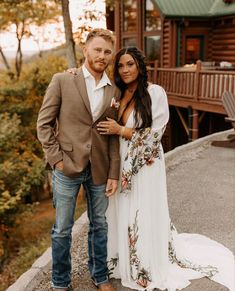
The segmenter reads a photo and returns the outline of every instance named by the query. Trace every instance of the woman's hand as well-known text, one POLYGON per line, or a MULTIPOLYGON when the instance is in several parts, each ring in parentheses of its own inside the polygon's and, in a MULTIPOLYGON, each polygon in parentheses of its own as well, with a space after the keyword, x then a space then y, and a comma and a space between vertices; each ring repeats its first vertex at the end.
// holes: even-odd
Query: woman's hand
POLYGON ((65 71, 66 72, 67 72, 73 75, 77 75, 77 68, 70 68, 65 71))
POLYGON ((114 120, 110 118, 107 117, 107 121, 102 121, 97 124, 97 130, 98 130, 100 134, 105 135, 112 135, 116 134, 119 135, 122 127, 114 120))

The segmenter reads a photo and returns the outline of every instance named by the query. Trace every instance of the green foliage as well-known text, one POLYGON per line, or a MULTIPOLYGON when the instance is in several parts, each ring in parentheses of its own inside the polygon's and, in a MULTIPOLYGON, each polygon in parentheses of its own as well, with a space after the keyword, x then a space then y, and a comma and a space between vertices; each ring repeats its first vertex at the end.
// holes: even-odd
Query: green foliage
POLYGON ((21 122, 23 126, 29 126, 33 121, 35 126, 36 117, 42 101, 42 97, 45 93, 45 91, 53 75, 57 72, 64 71, 67 67, 67 63, 65 57, 61 57, 53 55, 49 55, 44 58, 39 58, 25 65, 21 76, 19 81, 13 81, 8 78, 6 73, 1 76, 2 81, 0 81, 0 99, 1 105, 0 112, 8 112, 12 114, 16 113, 20 116, 21 122))
POLYGON ((40 200, 40 197, 43 192, 43 187, 46 180, 46 173, 41 146, 36 137, 36 123, 38 112, 40 108, 45 91, 54 73, 60 72, 66 70, 66 58, 49 55, 47 57, 35 60, 25 65, 22 75, 18 81, 14 81, 5 73, 0 75, 0 153, 0 250, 0 267, 7 253, 8 229, 14 225, 17 214, 26 201, 31 201, 40 200))
MULTIPOLYGON (((61 14, 61 9, 60 5, 57 1, 53 0, 33 0, 2 0, 0 3, 0 31, 8 31, 10 27, 14 27, 16 39, 18 43, 17 48, 15 59, 15 66, 16 78, 19 79, 21 73, 23 56, 21 46, 22 38, 32 36, 37 43, 39 40, 37 34, 33 34, 31 27, 33 26, 40 27, 49 21, 58 21, 61 14)), ((11 72, 13 79, 15 75, 14 72, 11 72)))
POLYGON ((22 198, 28 195, 35 195, 37 192, 37 187, 42 186, 44 179, 44 166, 42 160, 32 150, 32 146, 25 146, 25 137, 29 137, 28 132, 24 133, 22 128, 20 125, 20 120, 17 114, 10 115, 10 114, 6 112, 1 114, 0 115, 0 188, 0 219, 1 223, 8 224, 8 220, 7 214, 16 210, 22 198))
POLYGON ((7 153, 11 150, 12 146, 16 144, 19 140, 19 126, 20 122, 19 117, 15 113, 11 118, 10 113, 6 112, 1 114, 0 115, 0 158, 2 157, 3 159, 3 148, 6 153, 7 153))
POLYGON ((39 26, 41 26, 47 22, 47 21, 52 20, 56 21, 61 14, 61 9, 60 4, 53 0, 33 0, 35 1, 27 0, 2 0, 0 3, 0 26, 1 30, 7 30, 11 24, 19 25, 24 25, 24 29, 23 34, 28 36, 31 35, 30 27, 29 26, 33 24, 39 26))
POLYGON ((34 91, 35 95, 39 96, 43 96, 48 85, 53 75, 58 72, 61 72, 67 69, 67 61, 65 57, 59 57, 55 55, 49 55, 46 57, 37 59, 35 62, 31 63, 26 67, 25 68, 22 73, 21 79, 25 84, 26 82, 28 86, 31 90, 34 89, 34 91))

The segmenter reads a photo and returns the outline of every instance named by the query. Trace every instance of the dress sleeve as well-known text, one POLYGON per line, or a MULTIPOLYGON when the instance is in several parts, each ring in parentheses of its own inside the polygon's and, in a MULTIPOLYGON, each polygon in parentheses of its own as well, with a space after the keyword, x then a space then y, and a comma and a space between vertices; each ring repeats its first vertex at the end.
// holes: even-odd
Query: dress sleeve
POLYGON ((153 84, 152 83, 149 87, 149 92, 152 102, 152 119, 153 117, 152 129, 157 130, 163 130, 163 133, 169 118, 169 110, 167 96, 165 90, 160 86, 153 84))
POLYGON ((161 139, 165 129, 167 123, 169 118, 169 112, 167 98, 166 94, 163 88, 159 86, 155 85, 150 85, 149 92, 151 97, 152 103, 152 119, 153 117, 152 127, 136 130, 131 139, 128 143, 128 149, 124 161, 122 172, 122 185, 121 192, 125 192, 128 193, 131 189, 131 184, 132 176, 138 174, 138 171, 145 165, 149 166, 153 164, 156 158, 161 158, 161 139))

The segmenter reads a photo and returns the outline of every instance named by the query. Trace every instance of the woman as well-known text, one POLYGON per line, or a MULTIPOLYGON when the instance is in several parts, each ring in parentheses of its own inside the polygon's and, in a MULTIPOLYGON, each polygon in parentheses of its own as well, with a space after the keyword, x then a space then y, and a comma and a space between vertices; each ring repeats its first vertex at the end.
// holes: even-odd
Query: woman
POLYGON ((234 261, 232 253, 221 245, 208 239, 203 236, 186 234, 178 235, 170 220, 168 210, 164 156, 161 144, 161 138, 169 118, 169 113, 166 94, 162 87, 147 82, 147 72, 143 54, 136 47, 122 48, 116 55, 114 66, 114 80, 121 93, 120 103, 114 102, 115 107, 119 107, 119 123, 111 119, 101 122, 97 126, 101 134, 116 134, 120 136, 121 171, 121 179, 118 193, 111 197, 107 214, 109 228, 108 235, 108 250, 110 277, 121 278, 123 285, 135 290, 151 290, 155 288, 171 290, 181 289, 190 284, 189 279, 199 278, 206 276, 226 286, 232 291, 234 282, 233 275, 234 261), (199 247, 201 251, 203 246, 207 246, 203 253, 194 251, 199 247), (186 253, 190 244, 191 252, 186 253), (221 256, 216 256, 219 252, 221 256))

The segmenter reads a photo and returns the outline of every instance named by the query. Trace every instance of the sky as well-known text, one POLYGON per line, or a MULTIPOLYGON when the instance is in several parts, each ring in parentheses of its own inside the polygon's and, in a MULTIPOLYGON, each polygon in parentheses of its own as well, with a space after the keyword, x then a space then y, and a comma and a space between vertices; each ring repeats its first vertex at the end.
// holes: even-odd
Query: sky
MULTIPOLYGON (((31 27, 33 34, 37 35, 37 42, 32 38, 29 39, 23 38, 22 43, 22 51, 27 54, 34 53, 40 49, 43 50, 49 49, 59 45, 65 42, 64 29, 62 17, 61 16, 60 23, 51 23, 46 25, 42 28, 39 28, 32 26, 31 27), (47 40, 46 43, 42 36, 43 35, 47 40)), ((86 0, 70 0, 70 14, 71 20, 73 24, 73 31, 83 23, 77 19, 78 17, 83 15, 86 7, 86 0)), ((0 45, 5 53, 12 53, 16 52, 17 44, 13 25, 8 33, 4 33, 0 31, 0 45)), ((94 9, 99 10, 105 12, 105 4, 104 0, 96 0, 93 6, 94 9)), ((94 22, 90 25, 94 28, 99 26, 105 28, 106 25, 105 20, 98 21, 94 22)))

